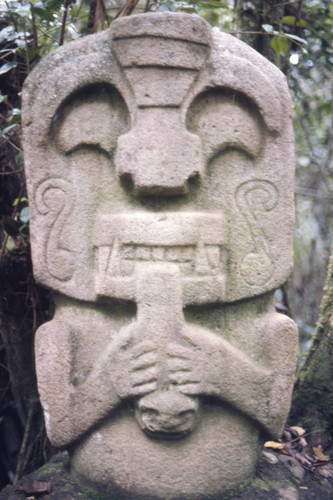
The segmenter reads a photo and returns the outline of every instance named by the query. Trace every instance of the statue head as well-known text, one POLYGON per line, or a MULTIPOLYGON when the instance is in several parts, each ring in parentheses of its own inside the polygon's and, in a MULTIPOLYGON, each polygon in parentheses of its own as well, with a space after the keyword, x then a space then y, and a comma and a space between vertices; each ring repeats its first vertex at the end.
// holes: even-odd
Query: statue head
POLYGON ((178 252, 183 279, 184 304, 202 302, 231 302, 273 290, 282 284, 290 271, 293 216, 292 212, 293 150, 289 97, 283 75, 261 56, 233 37, 210 29, 206 22, 197 16, 159 13, 122 18, 112 23, 110 31, 71 44, 42 61, 37 72, 27 81, 25 93, 25 158, 32 215, 33 253, 35 275, 40 282, 62 293, 80 300, 99 301, 106 297, 135 300, 129 284, 124 291, 118 291, 108 282, 117 281, 119 288, 122 279, 129 281, 137 260, 170 260, 178 252), (195 290, 198 282, 207 288, 206 298, 199 298, 195 290), (114 258, 107 262, 110 251, 114 258), (217 291, 209 282, 217 284, 217 291))

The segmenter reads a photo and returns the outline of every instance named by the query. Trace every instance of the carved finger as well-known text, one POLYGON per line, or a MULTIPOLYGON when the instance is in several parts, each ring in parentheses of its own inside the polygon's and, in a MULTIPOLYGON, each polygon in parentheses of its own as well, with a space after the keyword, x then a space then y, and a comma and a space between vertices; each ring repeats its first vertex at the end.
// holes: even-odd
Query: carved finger
POLYGON ((185 360, 184 358, 174 357, 168 359, 168 367, 171 372, 180 371, 186 371, 188 372, 193 370, 193 365, 192 360, 185 360))
POLYGON ((141 385, 133 386, 129 392, 129 396, 135 397, 136 396, 141 396, 148 393, 153 392, 157 389, 157 381, 151 381, 153 382, 148 382, 141 385))
POLYGON ((200 378, 198 375, 194 374, 189 371, 177 371, 177 372, 169 374, 169 380, 178 384, 179 385, 187 384, 191 384, 193 383, 195 384, 200 382, 200 378))
POLYGON ((132 381, 131 385, 134 387, 140 386, 140 385, 152 382, 157 380, 158 375, 156 366, 152 367, 145 368, 139 371, 132 372, 131 375, 131 381, 132 381))
POLYGON ((152 352, 156 352, 156 346, 149 342, 140 342, 140 343, 136 345, 132 348, 130 350, 131 354, 131 358, 134 359, 134 358, 139 359, 141 358, 148 353, 152 352))
POLYGON ((199 382, 195 382, 191 383, 181 384, 177 385, 177 389, 184 394, 189 395, 198 395, 200 392, 200 386, 199 382))
POLYGON ((200 349, 204 338, 207 343, 207 337, 209 340, 209 336, 207 336, 207 332, 206 331, 204 337, 201 332, 200 335, 197 331, 188 329, 184 332, 183 336, 183 340, 185 340, 189 345, 189 349, 197 350, 200 349))
POLYGON ((170 343, 167 349, 167 353, 169 356, 181 358, 181 359, 194 360, 195 358, 195 352, 194 352, 187 347, 177 343, 170 343))
POLYGON ((131 359, 130 367, 132 371, 140 370, 154 366, 157 362, 158 360, 157 353, 153 351, 143 353, 139 356, 132 360, 131 359))

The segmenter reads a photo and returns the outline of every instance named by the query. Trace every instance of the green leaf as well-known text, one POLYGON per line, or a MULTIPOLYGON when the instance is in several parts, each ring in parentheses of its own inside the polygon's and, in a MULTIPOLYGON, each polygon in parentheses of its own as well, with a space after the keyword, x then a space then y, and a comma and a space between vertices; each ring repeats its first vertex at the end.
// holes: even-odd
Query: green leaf
POLYGON ((46 0, 45 4, 44 2, 45 9, 50 10, 56 11, 60 10, 63 4, 63 0, 46 0))
POLYGON ((22 198, 16 198, 12 204, 13 207, 17 206, 18 204, 26 201, 27 203, 28 201, 29 200, 25 197, 20 197, 22 198))
POLYGON ((16 249, 16 245, 15 240, 11 237, 9 236, 7 240, 6 249, 6 251, 11 251, 16 249))
MULTIPOLYGON (((15 159, 15 164, 18 165, 19 165, 20 162, 23 157, 23 151, 21 150, 16 154, 15 159)), ((22 198, 22 201, 26 199, 24 198, 22 198)))
POLYGON ((21 116, 17 115, 18 116, 13 116, 10 121, 10 126, 12 126, 16 125, 21 122, 21 116))
POLYGON ((80 34, 77 30, 75 24, 71 23, 69 25, 68 23, 67 29, 70 34, 72 39, 74 40, 82 36, 80 34))
POLYGON ((49 22, 53 22, 54 20, 54 15, 52 11, 48 10, 38 7, 32 7, 31 12, 39 16, 40 18, 49 22))
POLYGON ((14 53, 18 50, 15 48, 7 48, 9 49, 4 49, 0 50, 0 53, 4 53, 11 54, 9 53, 14 53))
POLYGON ((27 3, 27 4, 19 6, 14 12, 20 16, 21 17, 26 17, 30 12, 30 3, 27 3))
POLYGON ((19 217, 22 222, 25 223, 29 222, 30 218, 30 216, 29 207, 24 207, 21 211, 19 217))
POLYGON ((2 130, 0 130, 0 137, 4 136, 6 134, 16 126, 16 124, 12 124, 14 125, 11 125, 7 127, 2 130))
POLYGON ((24 50, 26 47, 26 41, 22 39, 18 38, 15 41, 16 44, 19 49, 24 50))
POLYGON ((13 116, 21 116, 21 109, 19 108, 14 108, 10 111, 10 115, 13 116))
POLYGON ((0 104, 6 100, 8 96, 6 95, 1 94, 1 91, 0 94, 0 104))
POLYGON ((280 56, 281 54, 286 55, 288 52, 288 39, 283 36, 274 36, 271 41, 271 45, 277 56, 280 56))
POLYGON ((273 26, 269 24, 263 24, 262 27, 267 33, 272 33, 273 31, 273 26))
POLYGON ((187 6, 181 6, 177 9, 179 10, 186 13, 193 14, 197 13, 197 8, 191 5, 187 6))
POLYGON ((220 0, 212 1, 204 1, 206 0, 199 2, 198 3, 199 8, 213 9, 228 8, 229 8, 228 4, 223 2, 218 1, 220 0))
POLYGON ((11 61, 6 63, 0 67, 0 75, 4 74, 8 72, 12 69, 16 67, 17 66, 17 62, 11 61))
POLYGON ((0 43, 6 40, 8 36, 12 34, 14 30, 13 26, 8 26, 4 28, 0 31, 0 43))
POLYGON ((290 39, 298 42, 305 45, 308 45, 308 41, 296 35, 285 33, 284 34, 285 36, 290 39))
POLYGON ((17 108, 14 108, 10 113, 11 116, 10 125, 15 125, 19 123, 20 123, 21 119, 21 109, 17 108))
POLYGON ((282 23, 287 25, 290 26, 294 26, 302 28, 308 28, 308 24, 305 20, 301 19, 300 20, 296 20, 296 17, 292 16, 284 16, 282 19, 282 23))

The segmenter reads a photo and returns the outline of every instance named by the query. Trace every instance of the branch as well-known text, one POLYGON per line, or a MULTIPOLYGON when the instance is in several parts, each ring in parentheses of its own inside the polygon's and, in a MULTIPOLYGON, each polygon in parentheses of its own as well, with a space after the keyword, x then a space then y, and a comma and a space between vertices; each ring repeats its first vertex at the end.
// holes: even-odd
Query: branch
POLYGON ((13 484, 16 484, 22 475, 24 462, 25 462, 25 456, 32 424, 32 420, 36 405, 34 401, 31 401, 29 406, 28 415, 23 438, 20 450, 18 457, 17 465, 15 475, 13 480, 13 484))
POLYGON ((135 8, 138 2, 138 0, 127 0, 124 6, 119 10, 114 19, 118 19, 117 18, 126 16, 130 15, 135 8))
POLYGON ((63 16, 61 30, 59 42, 59 46, 63 45, 65 32, 66 23, 69 7, 71 3, 71 0, 65 0, 64 5, 65 9, 63 13, 63 16))

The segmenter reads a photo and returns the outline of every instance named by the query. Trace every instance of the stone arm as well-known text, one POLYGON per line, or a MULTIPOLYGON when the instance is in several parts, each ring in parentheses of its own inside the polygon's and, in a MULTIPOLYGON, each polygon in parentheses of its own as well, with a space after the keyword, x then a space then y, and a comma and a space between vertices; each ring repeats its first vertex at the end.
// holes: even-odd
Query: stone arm
POLYGON ((270 390, 269 412, 266 426, 273 438, 280 437, 290 409, 291 399, 294 382, 298 356, 298 333, 297 326, 292 319, 284 315, 274 312, 266 315, 264 329, 264 346, 267 359, 266 363, 272 374, 272 384, 270 390))
POLYGON ((47 430, 52 443, 59 447, 65 446, 77 439, 110 413, 123 399, 140 397, 157 389, 161 378, 161 364, 165 366, 165 355, 168 369, 163 371, 169 383, 185 395, 210 396, 227 402, 262 425, 270 436, 277 438, 288 415, 297 348, 297 331, 294 322, 285 316, 275 313, 269 313, 263 318, 262 335, 264 346, 263 360, 260 365, 221 337, 203 328, 185 324, 179 326, 182 333, 179 340, 169 343, 161 357, 161 346, 139 334, 137 322, 120 330, 116 339, 109 344, 100 358, 95 361, 93 369, 78 383, 74 384, 73 373, 80 373, 79 360, 74 359, 70 326, 68 322, 57 319, 43 325, 37 330, 36 341, 37 374, 39 390, 44 411, 47 430))
POLYGON ((169 345, 168 351, 169 359, 170 381, 177 386, 179 390, 185 394, 210 396, 227 402, 262 425, 269 435, 276 438, 280 434, 289 410, 290 400, 297 348, 297 331, 295 323, 284 315, 269 313, 265 319, 263 329, 263 337, 265 344, 265 357, 261 365, 253 360, 219 336, 207 330, 195 326, 186 328, 183 335, 183 343, 173 343, 169 345))
POLYGON ((94 367, 86 377, 78 384, 73 384, 73 373, 79 371, 77 367, 79 360, 75 360, 72 351, 71 327, 66 321, 55 319, 41 326, 38 330, 36 336, 36 353, 38 386, 44 413, 48 436, 54 446, 63 447, 76 440, 94 425, 111 413, 121 400, 133 396, 138 396, 146 394, 156 389, 157 385, 157 357, 153 347, 149 342, 142 341, 133 345, 132 340, 133 336, 132 327, 124 328, 118 338, 111 342, 100 358, 96 360, 94 367))
POLYGON ((74 441, 97 421, 97 417, 102 417, 118 404, 119 400, 112 389, 111 385, 107 383, 107 374, 102 367, 103 363, 99 363, 87 378, 84 384, 84 394, 82 390, 82 384, 77 386, 73 384, 73 351, 71 339, 71 328, 67 322, 59 320, 53 320, 39 327, 36 336, 36 362, 38 387, 43 408, 47 432, 50 440, 54 446, 63 447, 74 441))

